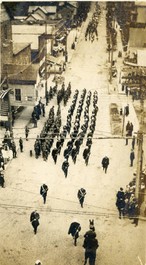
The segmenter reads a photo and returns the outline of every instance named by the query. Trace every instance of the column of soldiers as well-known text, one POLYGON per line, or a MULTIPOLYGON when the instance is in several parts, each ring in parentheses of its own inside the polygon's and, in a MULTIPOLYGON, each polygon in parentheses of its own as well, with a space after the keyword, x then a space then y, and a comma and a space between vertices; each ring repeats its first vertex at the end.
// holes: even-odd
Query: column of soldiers
MULTIPOLYGON (((85 161, 86 165, 88 165, 88 162, 91 151, 92 142, 92 138, 95 130, 96 122, 96 117, 98 109, 97 103, 98 101, 98 95, 96 91, 93 94, 93 108, 91 117, 89 120, 89 108, 91 104, 92 93, 89 90, 88 92, 84 88, 80 97, 73 124, 72 123, 72 119, 78 98, 79 92, 78 90, 75 90, 75 93, 73 97, 72 103, 69 108, 66 123, 62 128, 60 133, 61 123, 61 111, 59 103, 56 117, 54 111, 54 106, 50 109, 47 122, 46 121, 42 131, 41 130, 40 138, 38 135, 34 145, 35 155, 37 159, 42 153, 43 160, 47 161, 49 153, 51 153, 53 159, 55 164, 57 163, 57 159, 60 154, 62 148, 66 138, 67 134, 70 135, 70 138, 65 149, 64 150, 63 155, 65 160, 62 164, 62 169, 64 173, 65 177, 67 177, 69 165, 69 156, 71 156, 75 165, 77 156, 79 154, 81 145, 83 144, 84 138, 88 130, 85 150, 83 152, 83 157, 85 161), (82 116, 84 102, 85 102, 83 118, 84 123, 80 124, 81 120, 81 114, 82 116), (51 152, 52 145, 53 147, 55 137, 56 137, 56 147, 55 145, 51 152), (90 124, 88 123, 90 119, 90 124), (70 130, 72 126, 72 131, 70 130)), ((70 82, 68 88, 71 89, 70 82)))
MULTIPOLYGON (((86 147, 83 152, 83 157, 85 161, 86 167, 88 164, 89 158, 91 153, 92 139, 95 129, 96 123, 96 117, 98 110, 97 101, 98 103, 98 95, 96 91, 95 91, 93 95, 93 109, 91 117, 91 122, 89 127, 89 131, 87 135, 86 146, 86 147)), ((89 119, 89 114, 85 114, 85 117, 88 117, 88 121, 89 119)), ((88 100, 87 102, 89 102, 88 100)))
POLYGON ((95 35, 98 40, 98 34, 97 30, 99 17, 100 13, 100 7, 98 6, 92 17, 92 19, 90 20, 85 33, 85 39, 87 42, 87 37, 89 37, 89 41, 90 39, 92 43, 93 42, 95 38, 95 35))
POLYGON ((57 85, 56 83, 54 87, 50 86, 50 90, 48 91, 47 89, 46 94, 46 104, 47 106, 49 102, 57 93, 57 85))
POLYGON ((70 98, 71 94, 71 85, 70 81, 69 83, 66 90, 65 91, 65 86, 64 81, 60 90, 58 90, 57 95, 57 104, 59 105, 63 99, 64 105, 65 107, 67 103, 69 98, 70 98))

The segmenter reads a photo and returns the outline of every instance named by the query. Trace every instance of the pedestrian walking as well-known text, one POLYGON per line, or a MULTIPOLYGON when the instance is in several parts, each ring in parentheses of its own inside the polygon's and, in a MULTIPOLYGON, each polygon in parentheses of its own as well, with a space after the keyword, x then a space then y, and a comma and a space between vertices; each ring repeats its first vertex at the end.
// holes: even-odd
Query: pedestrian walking
POLYGON ((30 221, 32 225, 34 230, 34 234, 38 233, 37 232, 37 227, 39 226, 39 222, 40 216, 39 214, 36 210, 32 212, 30 216, 30 221))
POLYGON ((27 126, 25 128, 25 135, 27 142, 28 140, 28 138, 29 130, 27 126))
POLYGON ((45 184, 43 184, 40 188, 40 193, 42 196, 44 201, 44 205, 46 203, 46 199, 48 190, 48 186, 45 184))
POLYGON ((64 173, 64 174, 66 178, 68 174, 68 170, 69 164, 68 160, 65 160, 62 165, 62 169, 64 173))
POLYGON ((71 234, 74 240, 74 244, 76 247, 77 243, 77 239, 79 238, 79 232, 81 231, 81 227, 80 223, 77 222, 77 221, 73 221, 75 222, 72 222, 69 228, 68 233, 69 234, 71 234))
POLYGON ((132 167, 133 166, 133 162, 135 158, 135 154, 133 149, 131 149, 130 158, 130 166, 132 167))
POLYGON ((83 208, 84 198, 85 200, 86 190, 83 188, 82 188, 78 190, 77 196, 79 200, 79 202, 82 208, 83 208))
POLYGON ((106 155, 102 160, 102 165, 103 169, 105 172, 106 174, 107 170, 109 163, 109 159, 106 155))
POLYGON ((23 141, 21 137, 20 136, 19 143, 20 151, 23 152, 23 141))
POLYGON ((135 140, 135 135, 133 135, 132 142, 132 147, 133 151, 135 147, 135 142, 136 138, 135 140))
POLYGON ((99 246, 98 240, 96 238, 92 237, 85 237, 83 244, 83 246, 85 249, 85 260, 84 265, 88 264, 87 263, 88 258, 89 260, 89 264, 91 265, 95 265, 96 255, 96 251, 99 246))

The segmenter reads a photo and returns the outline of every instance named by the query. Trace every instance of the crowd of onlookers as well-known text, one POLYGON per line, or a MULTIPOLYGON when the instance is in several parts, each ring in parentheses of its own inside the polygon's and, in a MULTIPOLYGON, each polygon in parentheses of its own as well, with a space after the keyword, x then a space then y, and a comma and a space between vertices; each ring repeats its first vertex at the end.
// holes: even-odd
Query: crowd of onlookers
POLYGON ((135 192, 136 178, 132 178, 134 179, 126 186, 125 192, 122 187, 117 193, 116 198, 116 205, 119 212, 119 216, 120 220, 123 216, 123 218, 127 217, 134 220, 135 226, 139 225, 138 224, 138 219, 139 213, 140 215, 138 201, 135 196, 135 192))

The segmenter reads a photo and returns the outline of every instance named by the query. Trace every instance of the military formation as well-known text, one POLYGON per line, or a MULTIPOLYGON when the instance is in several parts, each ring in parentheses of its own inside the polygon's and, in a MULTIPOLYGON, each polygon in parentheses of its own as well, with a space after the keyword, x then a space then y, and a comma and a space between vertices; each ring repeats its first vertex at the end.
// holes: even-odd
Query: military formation
POLYGON ((100 7, 97 3, 96 10, 95 12, 94 12, 92 17, 86 29, 85 36, 85 38, 86 42, 89 38, 89 41, 93 42, 95 39, 95 37, 98 41, 98 35, 97 28, 98 26, 100 13, 101 13, 100 7))
POLYGON ((71 104, 69 107, 66 119, 66 122, 63 126, 61 115, 61 100, 65 107, 71 95, 71 85, 70 81, 66 89, 65 88, 65 84, 63 83, 60 89, 55 90, 58 107, 56 114, 54 106, 51 107, 49 111, 48 117, 41 132, 37 137, 34 144, 34 148, 35 156, 38 159, 41 155, 46 162, 49 155, 52 156, 55 165, 64 145, 63 157, 64 159, 61 168, 66 178, 68 176, 69 162, 70 157, 75 165, 77 158, 78 154, 79 156, 81 146, 84 142, 86 146, 83 151, 83 157, 86 166, 88 165, 91 152, 92 140, 96 125, 96 120, 98 109, 98 95, 97 91, 91 92, 90 90, 88 91, 84 88, 79 96, 79 91, 80 90, 76 89, 73 96, 71 104), (89 116, 89 111, 90 105, 92 108, 92 112, 89 116))

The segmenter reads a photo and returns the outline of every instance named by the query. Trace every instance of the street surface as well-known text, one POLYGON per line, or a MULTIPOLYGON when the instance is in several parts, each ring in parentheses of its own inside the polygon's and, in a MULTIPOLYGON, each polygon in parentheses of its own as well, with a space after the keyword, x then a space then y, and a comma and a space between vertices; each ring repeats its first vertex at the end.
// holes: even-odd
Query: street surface
MULTIPOLYGON (((129 103, 130 109, 130 113, 126 121, 131 120, 134 125, 134 130, 138 131, 138 124, 131 100, 120 94, 110 87, 109 91, 108 55, 106 52, 106 36, 105 3, 100 2, 101 10, 101 16, 98 28, 98 40, 94 40, 94 42, 86 41, 84 36, 87 25, 94 11, 94 1, 92 7, 87 19, 83 24, 75 49, 72 54, 64 74, 66 87, 71 81, 72 90, 72 94, 65 108, 61 102, 62 126, 66 121, 67 112, 76 89, 80 90, 79 97, 84 88, 93 93, 96 89, 98 93, 98 104, 99 110, 97 114, 97 121, 88 166, 85 165, 82 155, 85 145, 85 139, 82 145, 75 166, 69 157, 69 169, 67 178, 65 179, 61 166, 64 159, 63 154, 67 141, 65 142, 57 161, 56 166, 50 154, 47 161, 43 161, 42 157, 35 159, 33 146, 36 138, 39 134, 47 118, 49 111, 52 106, 57 110, 57 102, 55 96, 46 108, 46 117, 41 117, 36 128, 30 129, 29 140, 24 142, 24 153, 18 152, 17 158, 12 160, 8 166, 5 173, 6 187, 0 190, 0 210, 1 214, 0 223, 0 264, 5 265, 29 265, 34 264, 37 259, 40 259, 44 265, 77 265, 84 263, 84 248, 82 247, 85 233, 89 228, 89 219, 94 219, 95 227, 99 244, 99 248, 97 252, 96 264, 101 265, 142 265, 146 264, 144 244, 146 223, 140 220, 138 227, 134 227, 129 219, 119 219, 117 210, 115 205, 117 190, 121 187, 125 188, 128 183, 132 180, 134 171, 136 168, 136 159, 134 162, 134 167, 130 167, 130 162, 129 158, 131 147, 131 140, 126 147, 124 139, 114 139, 111 130, 109 110, 110 103, 116 103, 120 107, 129 103), (80 223, 82 227, 76 248, 73 244, 73 239, 68 233, 69 225, 75 220, 80 223), (31 212, 36 209, 40 215, 40 225, 38 228, 38 232, 35 236, 29 219, 31 212), (77 196, 77 192, 81 187, 85 188, 87 192, 85 199, 84 208, 80 207, 77 196), (39 192, 40 187, 43 183, 47 184, 49 189, 45 206, 39 192), (106 155, 110 158, 110 164, 106 174, 102 171, 101 160, 106 155), (29 150, 33 150, 33 157, 29 156, 29 150)), ((14 126, 14 135, 17 144, 20 134, 24 139, 24 128, 16 130, 14 126)), ((90 106, 90 116, 92 109, 92 103, 90 106)), ((75 37, 72 34, 70 38, 75 37)), ((137 150, 136 146, 135 155, 137 150)))

